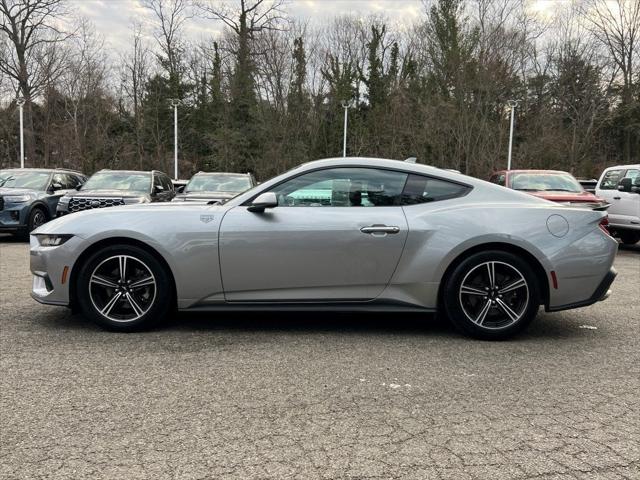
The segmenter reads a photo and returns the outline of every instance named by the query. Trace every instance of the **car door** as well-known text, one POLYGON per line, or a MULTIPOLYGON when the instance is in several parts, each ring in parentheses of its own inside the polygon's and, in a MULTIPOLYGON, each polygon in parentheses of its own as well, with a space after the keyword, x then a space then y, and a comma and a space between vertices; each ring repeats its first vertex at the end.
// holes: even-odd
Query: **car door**
MULTIPOLYGON (((640 196, 638 193, 632 192, 617 191, 617 194, 613 197, 617 204, 616 212, 624 221, 626 223, 637 225, 640 215, 640 196)), ((640 169, 636 168, 630 168, 625 171, 623 178, 630 178, 634 180, 640 176, 640 169)))
POLYGON ((612 168, 606 170, 601 177, 596 189, 596 194, 605 200, 610 206, 607 211, 609 220, 612 224, 625 224, 629 221, 625 219, 625 208, 623 198, 626 198, 625 192, 618 191, 618 185, 621 179, 624 178, 627 170, 626 168, 612 168))
POLYGON ((363 168, 332 168, 304 173, 269 189, 277 195, 278 206, 260 213, 249 211, 246 205, 233 207, 223 218, 220 229, 219 252, 225 299, 229 301, 280 301, 285 302, 370 300, 379 295, 387 285, 399 261, 407 235, 408 227, 400 202, 400 196, 407 178, 407 173, 388 170, 363 168))
POLYGON ((57 205, 60 198, 69 192, 75 190, 75 188, 78 184, 78 180, 73 176, 69 174, 60 172, 57 172, 52 175, 48 189, 48 194, 46 200, 50 216, 55 217, 57 205))
POLYGON ((162 180, 161 174, 153 173, 153 185, 151 197, 153 202, 161 202, 168 201, 168 197, 171 192, 167 190, 166 186, 162 180))
POLYGON ((175 196, 175 190, 173 184, 170 179, 167 175, 162 175, 161 177, 162 185, 164 186, 166 195, 164 201, 171 201, 175 196))

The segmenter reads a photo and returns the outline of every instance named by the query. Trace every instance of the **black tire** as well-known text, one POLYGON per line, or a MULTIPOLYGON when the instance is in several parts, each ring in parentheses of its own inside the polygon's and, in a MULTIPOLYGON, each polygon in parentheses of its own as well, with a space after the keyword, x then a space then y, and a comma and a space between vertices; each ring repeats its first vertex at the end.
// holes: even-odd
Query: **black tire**
POLYGON ((39 207, 34 207, 29 213, 26 224, 26 227, 17 233, 16 235, 20 240, 27 241, 29 240, 29 234, 41 225, 47 222, 48 218, 47 214, 43 208, 39 207))
POLYGON ((34 207, 29 214, 29 216, 27 224, 28 232, 31 232, 48 221, 48 217, 46 212, 42 208, 38 207, 34 207))
POLYGON ((158 325, 166 318, 173 305, 173 286, 171 274, 155 256, 139 247, 130 245, 113 245, 105 248, 93 254, 81 267, 75 287, 80 311, 93 322, 110 331, 126 332, 141 331, 158 325), (124 260, 125 281, 120 275, 123 256, 124 260), (117 297, 113 304, 109 310, 109 302, 117 297), (150 279, 154 284, 144 283, 145 279, 150 279), (133 287, 140 282, 142 286, 133 287))
POLYGON ((536 316, 540 303, 540 291, 539 280, 532 268, 526 261, 511 253, 500 251, 487 251, 473 254, 458 264, 446 278, 443 287, 443 302, 447 317, 458 330, 465 335, 484 340, 502 340, 511 337, 525 329, 536 316), (486 291, 492 287, 489 279, 491 264, 493 264, 493 291, 486 291))
POLYGON ((639 240, 640 242, 640 232, 630 231, 623 231, 625 232, 620 232, 620 238, 623 244, 626 245, 635 245, 639 240))

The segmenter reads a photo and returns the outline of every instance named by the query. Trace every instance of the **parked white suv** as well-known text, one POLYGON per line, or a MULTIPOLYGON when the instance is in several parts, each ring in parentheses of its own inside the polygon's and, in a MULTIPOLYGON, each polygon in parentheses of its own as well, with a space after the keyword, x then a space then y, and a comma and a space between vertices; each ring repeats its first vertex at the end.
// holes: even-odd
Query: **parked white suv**
POLYGON ((640 241, 640 164, 609 167, 603 171, 596 187, 596 195, 604 199, 611 205, 608 210, 609 228, 611 234, 621 239, 624 244, 634 244, 640 241))

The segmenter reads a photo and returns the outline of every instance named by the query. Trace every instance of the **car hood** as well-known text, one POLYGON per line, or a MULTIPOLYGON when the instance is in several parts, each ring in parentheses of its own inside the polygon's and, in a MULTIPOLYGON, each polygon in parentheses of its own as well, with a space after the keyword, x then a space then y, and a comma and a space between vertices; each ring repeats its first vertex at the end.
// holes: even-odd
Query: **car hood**
POLYGON ((237 193, 227 192, 213 192, 204 191, 200 192, 189 192, 176 195, 175 199, 184 201, 197 200, 197 201, 204 200, 227 200, 236 196, 237 196, 237 193))
POLYGON ((43 193, 39 191, 34 189, 16 188, 7 188, 3 187, 1 188, 0 189, 0 195, 4 196, 5 195, 17 195, 30 194, 34 194, 43 193))
POLYGON ((147 203, 86 210, 69 215, 64 215, 46 223, 32 233, 37 234, 70 234, 85 238, 99 232, 107 231, 124 233, 133 228, 137 229, 142 224, 163 225, 170 230, 175 228, 175 218, 192 218, 196 221, 207 223, 208 217, 217 217, 229 208, 221 205, 208 205, 204 203, 176 202, 160 202, 156 203, 147 203))
POLYGON ((149 197, 149 193, 142 192, 122 190, 104 189, 99 189, 97 190, 81 190, 73 192, 68 193, 67 196, 70 197, 97 198, 120 198, 139 197, 144 196, 149 197))

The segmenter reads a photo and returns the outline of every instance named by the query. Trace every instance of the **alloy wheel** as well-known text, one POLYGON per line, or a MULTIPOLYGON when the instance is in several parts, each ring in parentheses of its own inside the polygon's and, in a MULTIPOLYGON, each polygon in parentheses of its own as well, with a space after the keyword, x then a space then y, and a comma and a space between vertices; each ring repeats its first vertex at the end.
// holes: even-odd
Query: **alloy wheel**
POLYGON ((33 215, 31 223, 31 231, 35 230, 37 228, 42 225, 46 222, 46 218, 43 212, 38 209, 37 208, 33 215))
POLYGON ((526 312, 529 302, 529 289, 526 279, 520 271, 508 263, 497 261, 488 261, 480 264, 471 269, 462 280, 459 292, 459 301, 465 316, 475 324, 483 328, 496 330, 506 328, 518 322, 526 312))
POLYGON ((89 279, 89 292, 91 301, 94 307, 101 315, 114 322, 129 322, 134 321, 145 315, 153 305, 157 292, 156 280, 150 268, 139 259, 129 255, 114 255, 102 261, 93 271, 89 279))

